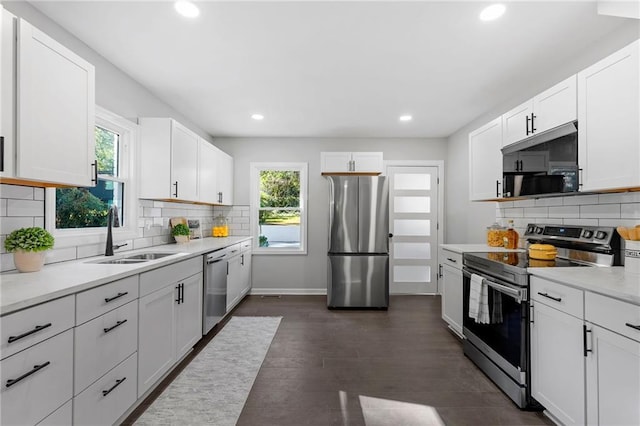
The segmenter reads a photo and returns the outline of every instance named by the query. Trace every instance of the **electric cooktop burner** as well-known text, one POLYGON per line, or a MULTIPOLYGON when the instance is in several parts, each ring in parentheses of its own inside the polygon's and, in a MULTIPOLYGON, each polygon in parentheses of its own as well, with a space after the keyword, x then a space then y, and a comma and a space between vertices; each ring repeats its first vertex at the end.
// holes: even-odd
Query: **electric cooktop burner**
POLYGON ((544 260, 530 259, 526 252, 482 252, 478 253, 473 253, 473 256, 495 262, 497 262, 514 267, 524 269, 530 267, 565 267, 590 266, 583 263, 575 262, 570 260, 558 258, 551 260, 544 260))

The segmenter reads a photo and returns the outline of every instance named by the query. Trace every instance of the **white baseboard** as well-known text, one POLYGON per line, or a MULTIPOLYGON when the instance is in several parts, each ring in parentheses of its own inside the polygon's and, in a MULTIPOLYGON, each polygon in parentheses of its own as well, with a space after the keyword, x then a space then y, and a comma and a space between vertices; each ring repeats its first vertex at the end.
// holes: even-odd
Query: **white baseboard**
POLYGON ((267 296, 276 295, 326 295, 327 293, 326 288, 314 288, 316 289, 301 288, 252 288, 249 294, 252 295, 263 295, 267 296))

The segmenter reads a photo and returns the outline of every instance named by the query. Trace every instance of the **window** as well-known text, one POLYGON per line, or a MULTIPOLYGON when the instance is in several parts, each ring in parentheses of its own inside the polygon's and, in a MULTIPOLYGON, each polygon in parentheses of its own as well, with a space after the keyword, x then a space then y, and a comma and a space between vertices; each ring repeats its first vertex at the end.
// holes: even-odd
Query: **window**
POLYGON ((95 155, 98 171, 98 181, 94 187, 62 188, 47 190, 47 228, 55 234, 58 243, 58 238, 96 235, 93 240, 83 241, 85 243, 102 241, 107 223, 107 212, 112 205, 117 206, 120 226, 116 232, 123 238, 133 236, 137 222, 136 196, 132 182, 133 145, 138 127, 133 123, 96 106, 95 147, 95 155))
POLYGON ((255 253, 306 254, 307 215, 306 210, 307 186, 307 163, 251 163, 251 208, 255 253))

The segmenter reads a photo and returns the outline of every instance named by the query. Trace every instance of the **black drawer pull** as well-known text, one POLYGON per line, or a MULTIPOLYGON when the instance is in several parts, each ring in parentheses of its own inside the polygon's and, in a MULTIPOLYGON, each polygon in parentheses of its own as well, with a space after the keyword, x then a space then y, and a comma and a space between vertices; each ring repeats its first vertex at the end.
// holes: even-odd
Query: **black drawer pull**
POLYGON ((110 388, 107 390, 102 390, 103 396, 106 396, 122 383, 126 380, 126 377, 121 378, 123 379, 117 379, 115 384, 110 388))
POLYGON ((108 303, 119 298, 124 296, 128 294, 128 292, 119 292, 116 296, 109 298, 105 298, 105 303, 108 303))
POLYGON ((457 263, 457 260, 452 258, 447 258, 447 260, 453 263, 457 263))
POLYGON ((625 325, 632 328, 636 330, 639 330, 640 332, 640 325, 634 325, 630 323, 625 323, 625 325))
POLYGON ((125 319, 121 321, 117 321, 115 325, 111 327, 107 328, 104 328, 104 332, 105 334, 109 332, 127 322, 127 319, 125 319))
POLYGON ((8 379, 6 383, 7 388, 17 383, 31 375, 37 372, 43 368, 49 365, 51 363, 48 361, 44 363, 39 365, 35 365, 32 370, 26 373, 15 379, 8 379))
POLYGON ((16 336, 9 336, 8 341, 8 343, 11 343, 37 332, 49 327, 53 324, 50 323, 46 323, 48 324, 41 325, 37 325, 34 329, 20 335, 16 336))
POLYGON ((543 293, 539 292, 537 293, 542 296, 558 302, 561 302, 562 299, 558 297, 554 297, 547 294, 548 293, 543 293))

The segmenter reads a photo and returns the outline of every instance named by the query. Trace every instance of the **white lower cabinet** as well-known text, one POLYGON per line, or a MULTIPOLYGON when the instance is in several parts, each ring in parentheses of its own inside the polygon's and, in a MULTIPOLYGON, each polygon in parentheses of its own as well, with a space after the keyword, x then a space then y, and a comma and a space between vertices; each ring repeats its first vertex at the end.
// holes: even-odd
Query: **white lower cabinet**
POLYGON ((62 333, 28 348, 21 352, 0 361, 0 375, 2 385, 0 391, 1 410, 0 421, 1 425, 29 425, 36 424, 56 410, 73 397, 73 330, 68 330, 62 333))
POLYGON ((134 353, 74 398, 73 421, 74 425, 111 425, 131 407, 137 399, 136 384, 137 354, 134 353))
POLYGON ((227 290, 227 312, 234 308, 250 290, 252 285, 251 268, 251 259, 252 255, 251 246, 251 239, 237 245, 237 251, 231 253, 235 253, 228 261, 227 290))
POLYGON ((252 257, 251 243, 250 241, 245 244, 243 242, 243 251, 241 255, 241 280, 240 299, 246 295, 251 290, 252 284, 252 271, 251 273, 252 257))
POLYGON ((140 275, 140 288, 138 338, 138 398, 147 391, 188 352, 202 336, 202 258, 198 257, 175 264, 163 267, 140 275))
POLYGON ((462 270, 453 267, 445 263, 442 266, 442 276, 443 280, 442 293, 442 317, 453 331, 461 337, 463 333, 463 275, 462 270))
POLYGON ((70 400, 36 425, 40 426, 67 426, 72 424, 73 414, 73 402, 74 401, 70 400))

